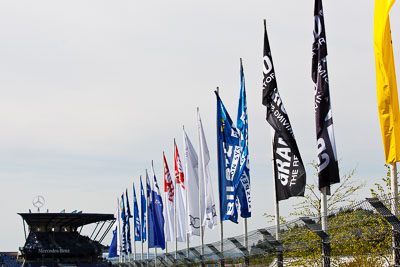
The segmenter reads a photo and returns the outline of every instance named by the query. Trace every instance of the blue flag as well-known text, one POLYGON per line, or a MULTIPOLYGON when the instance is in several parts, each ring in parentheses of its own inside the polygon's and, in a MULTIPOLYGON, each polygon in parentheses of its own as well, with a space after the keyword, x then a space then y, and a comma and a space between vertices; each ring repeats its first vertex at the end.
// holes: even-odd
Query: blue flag
POLYGON ((126 231, 126 220, 125 209, 124 198, 124 194, 122 194, 121 199, 121 220, 123 225, 122 228, 122 253, 126 254, 127 252, 127 248, 126 231))
POLYGON ((152 205, 153 201, 152 200, 153 196, 151 188, 150 181, 148 174, 146 169, 146 191, 147 211, 147 216, 148 214, 147 220, 148 238, 148 242, 149 248, 154 247, 155 240, 155 236, 154 217, 153 207, 152 205), (153 246, 150 245, 153 244, 153 246))
MULTIPOLYGON (((152 220, 149 219, 149 229, 152 229, 153 233, 153 238, 150 238, 150 232, 149 235, 149 248, 157 247, 165 250, 164 218, 163 213, 163 204, 162 199, 155 174, 152 167, 153 177, 153 181, 151 189, 151 193, 149 213, 151 209, 151 214, 152 220), (153 225, 150 224, 151 221, 153 225)), ((150 219, 150 214, 149 217, 150 219)))
POLYGON ((135 237, 134 241, 139 241, 141 240, 141 236, 140 225, 141 227, 140 220, 138 207, 134 183, 133 186, 133 208, 134 214, 133 219, 134 217, 134 233, 135 237))
POLYGON ((132 253, 131 235, 130 232, 130 218, 132 218, 132 216, 130 210, 128 195, 127 188, 125 193, 126 197, 126 204, 127 208, 126 209, 126 219, 127 237, 127 252, 132 253))
MULTIPOLYGON (((118 243, 117 245, 118 239, 118 211, 117 209, 115 216, 115 220, 113 228, 113 236, 109 249, 108 258, 118 257, 118 247, 117 249, 118 243)), ((117 207, 119 210, 119 205, 117 207)))
POLYGON ((246 218, 251 217, 251 209, 250 186, 249 161, 248 154, 248 121, 247 108, 245 86, 245 81, 242 60, 240 60, 240 66, 241 86, 239 100, 237 119, 237 129, 241 132, 240 139, 240 144, 242 148, 240 159, 240 166, 238 175, 239 179, 237 186, 237 197, 239 201, 240 205, 241 217, 246 218))
POLYGON ((142 243, 147 240, 146 235, 146 224, 147 226, 146 217, 146 210, 147 208, 146 199, 142 182, 141 175, 140 178, 140 182, 141 200, 141 237, 142 243))
POLYGON ((220 211, 222 221, 227 220, 237 223, 238 216, 236 202, 236 189, 238 182, 239 167, 241 155, 241 150, 240 133, 233 124, 233 123, 230 117, 217 92, 215 92, 217 97, 217 132, 218 154, 219 189, 220 211))

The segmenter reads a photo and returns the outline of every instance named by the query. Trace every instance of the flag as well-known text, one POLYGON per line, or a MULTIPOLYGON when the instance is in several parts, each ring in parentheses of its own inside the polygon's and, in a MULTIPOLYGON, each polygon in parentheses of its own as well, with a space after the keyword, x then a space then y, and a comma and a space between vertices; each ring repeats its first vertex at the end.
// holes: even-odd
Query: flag
POLYGON ((153 202, 152 198, 153 198, 152 190, 151 188, 150 181, 147 170, 146 168, 146 192, 147 212, 147 219, 148 239, 148 243, 149 247, 154 247, 155 241, 155 232, 154 219, 153 202), (153 246, 150 245, 153 244, 153 246))
POLYGON ((275 188, 277 195, 277 201, 287 199, 293 196, 304 196, 306 180, 306 175, 305 170, 289 119, 281 99, 277 86, 273 63, 266 29, 266 23, 264 19, 264 55, 263 59, 264 63, 263 72, 263 87, 262 102, 267 108, 267 120, 271 127, 272 134, 273 164, 275 180, 275 188))
POLYGON ((200 237, 200 221, 199 204, 198 163, 198 159, 197 154, 189 138, 183 129, 183 137, 185 152, 185 167, 184 172, 186 176, 187 203, 187 231, 190 236, 195 235, 200 237))
POLYGON ((328 187, 332 184, 341 182, 340 181, 334 133, 334 132, 329 90, 329 84, 327 66, 327 49, 325 32, 324 19, 321 0, 315 0, 314 17, 314 39, 312 51, 312 79, 314 83, 316 131, 318 156, 318 170, 319 188, 328 187))
POLYGON ((141 239, 143 244, 145 240, 146 242, 146 230, 147 222, 146 217, 147 211, 146 213, 147 208, 146 199, 142 182, 141 175, 140 178, 140 182, 141 200, 141 224, 140 222, 141 228, 141 239))
POLYGON ((165 250, 165 242, 164 227, 163 204, 162 199, 155 174, 153 166, 152 165, 152 170, 153 178, 151 186, 151 192, 152 196, 150 201, 152 209, 153 222, 154 236, 154 240, 149 239, 149 247, 157 247, 165 250))
POLYGON ((137 199, 135 191, 135 187, 133 183, 133 206, 134 216, 133 214, 134 222, 134 241, 140 241, 141 239, 141 223, 139 215, 139 211, 138 206, 137 199))
POLYGON ((125 207, 124 198, 124 194, 122 194, 121 199, 121 213, 122 231, 122 253, 125 254, 127 253, 127 248, 126 231, 126 218, 125 207))
POLYGON ((240 145, 242 149, 240 157, 239 174, 238 173, 239 180, 237 186, 237 197, 240 203, 241 217, 246 218, 251 217, 251 209, 250 186, 249 161, 248 150, 248 124, 247 105, 246 101, 245 80, 242 62, 240 59, 240 67, 241 87, 240 92, 237 119, 237 127, 240 132, 240 145))
POLYGON ((392 40, 391 35, 389 15, 390 9, 396 0, 375 0, 374 19, 374 43, 375 57, 376 73, 378 110, 384 149, 386 163, 394 163, 400 160, 400 119, 397 86, 393 53, 392 40))
POLYGON ((234 125, 224 105, 217 92, 216 93, 217 101, 217 134, 218 156, 219 191, 220 213, 221 221, 229 220, 237 224, 238 220, 238 216, 236 202, 236 196, 235 184, 238 184, 239 164, 241 152, 240 133, 234 125))
POLYGON ((125 193, 126 199, 126 207, 127 205, 126 212, 126 219, 127 237, 127 252, 132 253, 131 235, 130 232, 130 218, 134 217, 131 215, 128 196, 127 188, 125 193))
POLYGON ((185 178, 181 163, 177 146, 174 139, 174 158, 175 180, 175 194, 176 216, 176 228, 177 234, 176 232, 177 241, 182 242, 186 242, 186 210, 187 212, 186 205, 186 195, 185 178))
POLYGON ((163 152, 164 172, 164 187, 165 205, 166 205, 165 209, 166 237, 167 241, 173 241, 174 239, 174 186, 170 173, 169 168, 164 154, 163 152))
POLYGON ((209 169, 210 156, 204 132, 200 115, 199 110, 197 110, 198 125, 199 147, 199 158, 198 156, 199 164, 198 162, 199 170, 199 180, 201 184, 202 182, 201 190, 202 188, 201 197, 204 207, 202 207, 203 220, 202 225, 212 229, 217 225, 217 220, 216 207, 214 199, 210 172, 209 169))
POLYGON ((117 209, 114 216, 115 220, 112 232, 113 232, 113 236, 109 249, 108 258, 118 257, 120 253, 119 246, 120 236, 119 232, 120 230, 119 207, 119 199, 117 209))

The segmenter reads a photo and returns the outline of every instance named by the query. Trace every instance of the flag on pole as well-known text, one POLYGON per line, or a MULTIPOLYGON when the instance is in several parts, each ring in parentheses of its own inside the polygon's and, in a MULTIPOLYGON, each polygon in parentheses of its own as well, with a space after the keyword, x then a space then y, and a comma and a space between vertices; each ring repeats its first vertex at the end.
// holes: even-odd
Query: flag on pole
POLYGON ((176 185, 175 189, 176 221, 176 228, 177 234, 176 232, 177 241, 182 242, 186 242, 186 195, 185 178, 181 163, 177 146, 174 139, 174 161, 175 177, 176 185))
POLYGON ((185 152, 185 167, 184 172, 186 176, 187 204, 187 227, 188 227, 187 231, 190 236, 195 235, 200 237, 200 224, 199 201, 198 197, 199 195, 198 162, 197 154, 191 142, 184 129, 183 130, 183 137, 185 152))
POLYGON ((228 220, 238 224, 238 215, 236 203, 236 195, 235 185, 238 184, 239 165, 240 157, 242 150, 240 142, 240 133, 234 125, 224 105, 217 92, 215 92, 217 99, 217 132, 218 154, 219 191, 220 213, 221 221, 228 220))
POLYGON ((264 63, 263 72, 263 85, 262 104, 267 107, 267 121, 271 126, 273 150, 273 164, 276 183, 277 201, 287 199, 293 196, 304 196, 306 177, 305 169, 300 154, 289 119, 281 99, 277 86, 273 63, 267 33, 265 19, 264 21, 264 55, 263 59, 264 63))
POLYGON ((240 59, 240 68, 241 86, 239 100, 237 119, 237 127, 240 132, 240 145, 242 149, 240 157, 240 164, 238 177, 239 177, 237 193, 237 197, 239 201, 240 205, 241 217, 246 218, 251 217, 251 207, 250 184, 249 162, 248 139, 248 121, 246 97, 245 84, 245 80, 242 62, 240 59))
POLYGON ((147 212, 148 218, 147 216, 148 234, 148 247, 150 248, 154 247, 155 241, 155 232, 154 219, 153 200, 153 196, 150 181, 147 170, 146 168, 146 196, 147 208, 147 212))
POLYGON ((332 113, 330 101, 329 84, 327 66, 327 48, 323 13, 321 0, 315 0, 314 17, 314 39, 312 51, 312 79, 314 83, 316 131, 318 156, 318 168, 319 188, 328 187, 327 193, 330 194, 329 185, 340 182, 334 132, 332 113))
POLYGON ((377 92, 378 111, 379 115, 382 136, 386 163, 394 163, 400 160, 400 116, 398 98, 397 85, 393 52, 390 24, 389 13, 395 0, 375 0, 374 19, 374 43, 376 70, 377 92))
POLYGON ((203 220, 202 225, 212 229, 217 225, 217 220, 216 207, 214 199, 210 172, 209 169, 210 156, 204 132, 200 115, 199 110, 197 110, 198 125, 199 145, 199 164, 198 162, 199 170, 199 180, 202 184, 201 189, 202 189, 201 196, 203 200, 203 208, 202 206, 203 220))
POLYGON ((139 215, 139 211, 138 206, 134 183, 133 184, 133 209, 134 213, 133 217, 134 221, 134 241, 140 241, 141 239, 141 224, 139 215))
POLYGON ((131 235, 130 232, 130 218, 134 217, 131 215, 129 202, 127 188, 125 194, 126 198, 126 207, 127 205, 126 212, 126 218, 127 236, 127 252, 132 253, 131 235))
POLYGON ((152 172, 153 178, 151 186, 151 203, 153 219, 154 236, 154 240, 149 240, 149 248, 156 247, 160 248, 165 250, 165 244, 164 225, 163 204, 162 199, 155 174, 153 166, 152 167, 152 172))
POLYGON ((141 200, 141 224, 140 222, 141 228, 141 239, 143 244, 146 240, 146 228, 147 224, 146 215, 147 204, 146 203, 146 199, 142 182, 141 175, 140 178, 140 182, 141 200))
POLYGON ((120 244, 120 233, 119 235, 120 229, 119 209, 119 199, 117 209, 114 216, 115 220, 113 228, 113 237, 110 246, 108 256, 108 258, 118 257, 120 254, 120 248, 119 250, 120 244))
POLYGON ((126 218, 125 207, 124 198, 124 194, 122 194, 121 197, 121 213, 122 231, 122 253, 125 254, 127 253, 127 248, 126 231, 126 218))
POLYGON ((174 239, 174 186, 170 173, 169 168, 164 154, 163 152, 164 172, 164 189, 165 203, 166 207, 165 207, 166 239, 168 241, 173 241, 174 239))

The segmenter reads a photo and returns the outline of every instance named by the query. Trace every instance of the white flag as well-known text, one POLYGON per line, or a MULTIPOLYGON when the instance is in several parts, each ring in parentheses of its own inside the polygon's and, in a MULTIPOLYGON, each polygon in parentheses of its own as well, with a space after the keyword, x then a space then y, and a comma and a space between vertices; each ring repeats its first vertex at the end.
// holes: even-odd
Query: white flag
POLYGON ((203 203, 202 208, 203 220, 202 225, 212 229, 217 225, 216 207, 214 199, 212 186, 210 173, 208 165, 210 161, 210 157, 204 133, 199 111, 197 112, 198 118, 198 124, 199 146, 199 164, 199 179, 201 183, 201 198, 203 203))
POLYGON ((165 199, 164 201, 166 206, 165 209, 165 221, 166 240, 169 241, 174 241, 174 187, 173 182, 171 178, 170 173, 166 159, 164 154, 163 153, 164 167, 164 195, 165 199))
POLYGON ((185 178, 180 159, 177 146, 174 140, 174 151, 175 173, 176 184, 175 189, 175 194, 176 216, 176 222, 177 240, 180 242, 186 242, 186 219, 187 215, 186 208, 186 185, 185 178))
POLYGON ((200 236, 200 227, 199 204, 199 196, 198 173, 198 158, 193 146, 184 129, 183 131, 184 137, 185 159, 185 165, 184 172, 186 175, 186 184, 187 196, 186 200, 187 208, 187 225, 188 227, 187 232, 190 236, 195 235, 200 236))

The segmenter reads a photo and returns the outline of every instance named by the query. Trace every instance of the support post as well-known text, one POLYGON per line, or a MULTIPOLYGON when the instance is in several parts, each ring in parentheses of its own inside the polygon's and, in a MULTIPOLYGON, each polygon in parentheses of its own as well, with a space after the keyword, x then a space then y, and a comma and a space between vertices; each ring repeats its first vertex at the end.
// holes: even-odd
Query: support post
POLYGON ((300 217, 300 221, 301 219, 305 224, 308 229, 317 235, 321 238, 322 242, 321 247, 322 245, 322 254, 323 258, 322 259, 322 266, 326 267, 330 267, 330 253, 331 249, 330 242, 330 238, 327 232, 323 231, 321 226, 314 221, 308 217, 300 217))
MULTIPOLYGON (((324 231, 327 235, 328 233, 328 224, 327 220, 328 216, 327 207, 327 194, 329 189, 330 191, 329 187, 323 187, 321 190, 321 225, 322 231, 324 231)), ((329 245, 329 249, 325 246, 327 246, 326 242, 329 242, 329 240, 327 241, 322 243, 323 249, 322 248, 323 258, 323 267, 331 266, 330 265, 330 254, 326 254, 326 253, 330 253, 330 243, 329 245)))
POLYGON ((370 203, 370 205, 374 207, 382 217, 384 217, 387 222, 391 224, 392 228, 392 233, 393 261, 393 266, 400 266, 400 222, 397 215, 396 217, 379 199, 375 198, 369 198, 365 199, 370 203))

